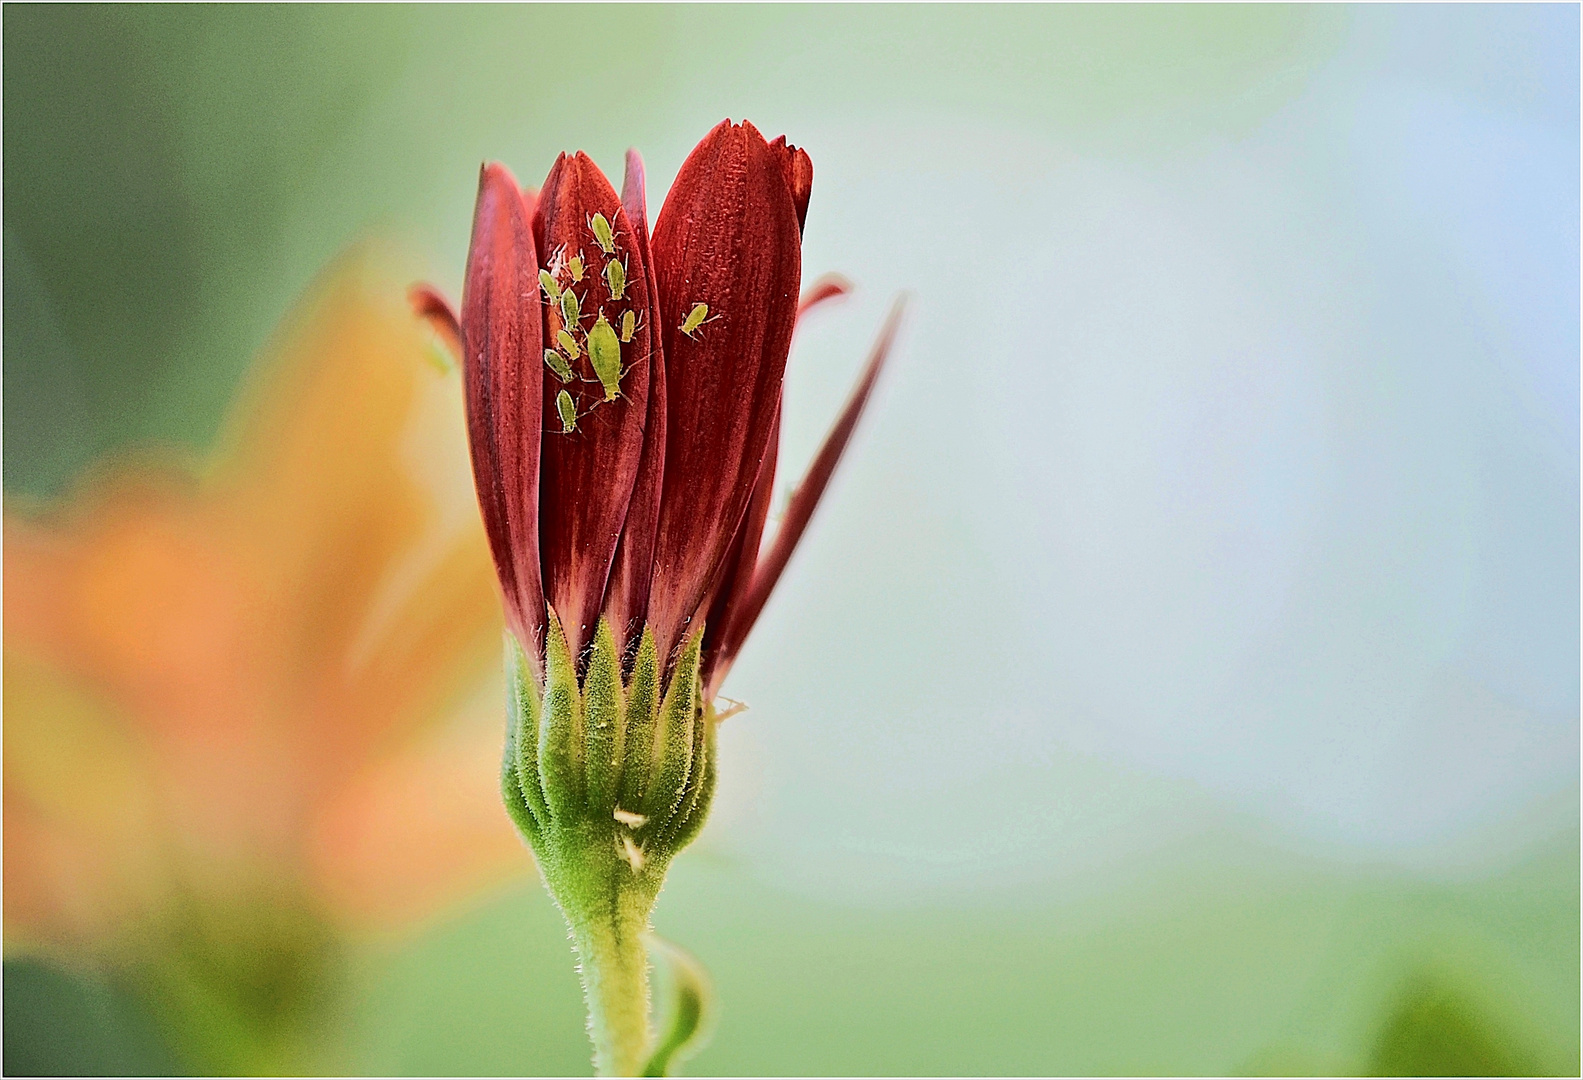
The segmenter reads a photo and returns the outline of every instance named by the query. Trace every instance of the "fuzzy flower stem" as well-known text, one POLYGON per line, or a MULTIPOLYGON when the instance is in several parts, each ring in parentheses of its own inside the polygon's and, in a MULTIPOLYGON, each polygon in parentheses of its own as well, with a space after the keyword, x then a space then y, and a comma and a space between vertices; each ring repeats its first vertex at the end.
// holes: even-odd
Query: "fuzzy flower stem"
POLYGON ((650 996, 647 949, 644 944, 653 897, 642 889, 628 887, 616 890, 614 903, 602 910, 568 915, 579 957, 596 1073, 601 1076, 636 1076, 642 1071, 651 1043, 649 1018, 650 996))

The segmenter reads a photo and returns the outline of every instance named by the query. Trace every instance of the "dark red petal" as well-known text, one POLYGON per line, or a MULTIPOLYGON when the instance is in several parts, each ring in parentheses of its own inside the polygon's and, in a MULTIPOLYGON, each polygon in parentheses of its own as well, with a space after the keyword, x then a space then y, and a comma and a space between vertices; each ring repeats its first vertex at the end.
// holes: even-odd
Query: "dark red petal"
MULTIPOLYGON (((652 572, 654 540, 661 498, 666 432, 666 400, 665 369, 661 353, 661 335, 654 333, 648 339, 654 351, 650 359, 649 414, 640 464, 604 602, 619 647, 625 652, 629 644, 639 636, 646 613, 652 572)), ((648 274, 651 296, 655 296, 654 268, 649 245, 644 167, 637 150, 628 150, 621 200, 648 274)))
POLYGON ((813 171, 811 160, 805 151, 787 143, 785 136, 781 136, 769 145, 781 163, 796 211, 799 233, 804 227, 811 194, 813 171))
MULTIPOLYGON (((584 153, 559 157, 541 190, 534 226, 535 237, 547 267, 563 249, 565 260, 580 256, 587 266, 581 283, 562 275, 561 284, 580 295, 582 312, 575 326, 564 326, 559 306, 547 307, 537 360, 543 371, 543 350, 556 346, 558 330, 567 329, 579 341, 581 354, 571 367, 582 379, 565 385, 555 375, 542 379, 545 423, 540 502, 540 543, 546 596, 561 621, 574 657, 591 639, 638 474, 649 407, 651 332, 655 322, 647 266, 633 226, 608 179, 584 153), (631 342, 619 346, 625 371, 619 382, 620 396, 608 402, 587 357, 586 335, 600 313, 618 329, 623 312, 633 310, 641 323, 631 342), (588 223, 595 213, 603 215, 615 228, 615 255, 604 255, 588 223), (571 394, 579 414, 574 432, 563 432, 554 403, 563 389, 571 394), (614 300, 603 273, 608 261, 624 261, 627 282, 623 300, 614 300)), ((536 279, 532 295, 544 300, 536 279)))
MULTIPOLYGON (((752 498, 726 561, 724 573, 709 605, 700 675, 712 701, 719 680, 712 678, 733 613, 742 603, 752 585, 764 528, 773 492, 780 437, 781 414, 777 411, 773 430, 752 498)), ((846 295, 854 288, 849 280, 837 273, 826 273, 801 295, 798 310, 798 324, 811 308, 846 295)))
POLYGON ((458 317, 446 297, 436 287, 419 282, 408 289, 408 300, 415 313, 429 323, 434 332, 444 338, 453 355, 460 359, 462 355, 461 329, 458 317))
POLYGON ((621 199, 623 208, 636 231, 636 239, 646 256, 648 252, 649 236, 646 191, 646 173, 641 154, 634 148, 629 148, 624 159, 625 166, 621 199))
POLYGON ((537 258, 529 222, 532 214, 510 172, 497 163, 483 167, 465 276, 461 317, 468 430, 476 488, 511 627, 541 672, 545 611, 539 566, 538 527, 542 383, 542 322, 540 308, 535 301, 537 258))
POLYGON ((752 628, 802 536, 847 445, 888 356, 898 330, 905 305, 905 296, 896 299, 856 386, 794 494, 782 524, 753 575, 752 584, 738 606, 728 614, 728 625, 723 635, 708 689, 711 698, 752 628))
POLYGON ((711 690, 708 700, 713 701, 711 673, 715 667, 729 628, 731 614, 751 587, 758 558, 765 525, 772 502, 780 436, 780 411, 777 410, 772 432, 752 496, 727 558, 724 571, 710 604, 705 626, 705 640, 700 669, 703 685, 711 690))
POLYGON ((652 242, 665 363, 668 422, 662 502, 656 540, 648 620, 663 658, 681 642, 718 577, 757 480, 775 416, 795 317, 800 273, 800 239, 795 210, 780 160, 752 125, 722 123, 705 138, 684 163, 657 222, 652 242), (684 317, 699 303, 707 304, 711 318, 689 336, 679 332, 684 317))
MULTIPOLYGON (((726 561, 726 569, 709 605, 700 675, 712 701, 719 679, 712 678, 735 610, 740 608, 751 587, 773 491, 780 438, 780 414, 778 410, 766 454, 747 512, 726 561)), ((826 273, 801 295, 798 310, 798 325, 810 309, 834 299, 846 296, 854 288, 849 280, 837 273, 826 273)))
POLYGON ((811 309, 830 300, 844 297, 852 291, 853 285, 847 278, 837 273, 828 273, 821 276, 803 293, 799 302, 798 313, 799 320, 811 309))

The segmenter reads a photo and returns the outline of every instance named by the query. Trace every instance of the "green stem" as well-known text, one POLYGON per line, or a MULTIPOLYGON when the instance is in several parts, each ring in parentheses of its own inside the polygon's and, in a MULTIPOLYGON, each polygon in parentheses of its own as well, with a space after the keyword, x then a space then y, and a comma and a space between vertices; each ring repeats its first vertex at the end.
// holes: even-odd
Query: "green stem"
POLYGON ((617 888, 613 904, 593 913, 580 913, 573 926, 573 936, 581 962, 580 970, 588 1013, 588 1027, 594 1046, 594 1069, 599 1076, 638 1076, 646 1062, 651 1040, 649 1016, 650 996, 647 952, 644 939, 654 898, 638 888, 617 888))

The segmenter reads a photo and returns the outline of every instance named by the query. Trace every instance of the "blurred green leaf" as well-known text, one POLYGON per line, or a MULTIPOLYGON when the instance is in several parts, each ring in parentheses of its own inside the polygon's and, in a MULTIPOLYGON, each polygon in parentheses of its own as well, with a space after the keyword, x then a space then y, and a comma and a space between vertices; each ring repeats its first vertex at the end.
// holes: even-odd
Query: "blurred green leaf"
POLYGON ((37 959, 20 959, 4 963, 4 1074, 12 1076, 130 1075, 183 1075, 178 1059, 161 1038, 151 1018, 134 998, 91 973, 71 972, 37 959))
POLYGON ((1535 1075, 1541 1072, 1536 1054, 1513 1032, 1502 1026, 1470 996, 1438 977, 1424 975, 1412 980, 1392 1005, 1373 1048, 1368 1065, 1368 1076, 1502 1076, 1535 1075))

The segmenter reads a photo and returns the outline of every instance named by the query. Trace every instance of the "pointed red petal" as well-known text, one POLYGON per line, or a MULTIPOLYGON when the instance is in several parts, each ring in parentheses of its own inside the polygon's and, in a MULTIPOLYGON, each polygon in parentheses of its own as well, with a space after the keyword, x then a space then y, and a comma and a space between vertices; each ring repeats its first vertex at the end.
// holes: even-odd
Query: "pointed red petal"
POLYGON ((647 255, 648 251, 649 236, 646 191, 646 170, 640 153, 634 148, 629 148, 624 159, 625 166, 621 199, 624 210, 636 230, 636 240, 647 255))
MULTIPOLYGON (((701 677, 708 692, 707 700, 713 700, 720 679, 711 677, 720 657, 733 614, 742 604, 752 585, 764 528, 773 492, 780 437, 781 414, 777 411, 773 430, 752 498, 726 561, 726 568, 709 606, 701 666, 701 677)), ((802 294, 798 308, 798 325, 810 309, 834 299, 846 296, 854 288, 849 280, 837 273, 826 273, 802 294)))
POLYGON ((780 437, 780 411, 777 410, 771 436, 752 496, 727 558, 724 572, 710 605, 705 627, 705 640, 701 663, 701 679, 708 692, 707 701, 713 701, 715 683, 710 676, 718 660, 730 626, 732 613, 740 604, 752 585, 765 525, 772 501, 780 437))
POLYGON ((532 214, 510 172, 497 163, 483 167, 465 276, 461 317, 468 430, 476 488, 512 631, 542 670, 542 638, 545 616, 538 552, 539 454, 541 430, 542 326, 540 307, 532 298, 536 289, 537 257, 529 222, 532 214))
POLYGON ((436 288, 426 283, 418 283, 408 289, 408 300, 415 313, 429 323, 434 332, 443 338, 455 357, 462 358, 461 329, 459 319, 447 298, 436 288))
POLYGON ((780 161, 796 211, 799 233, 803 230, 810 200, 813 172, 811 160, 805 151, 788 144, 783 134, 770 144, 771 150, 780 161))
MULTIPOLYGON (((639 468, 649 407, 651 332, 655 322, 646 263, 632 224, 610 182, 585 153, 559 158, 541 190, 534 229, 539 251, 548 253, 547 265, 560 266, 555 253, 583 259, 585 269, 580 283, 563 273, 559 284, 580 296, 580 314, 574 323, 565 324, 559 305, 547 307, 538 361, 542 378, 544 349, 555 347, 562 328, 577 340, 580 355, 570 366, 581 379, 565 384, 553 375, 543 380, 544 415, 551 423, 544 435, 540 500, 540 541, 545 591, 564 628, 573 656, 592 638, 639 468), (629 310, 640 323, 631 342, 618 345, 624 370, 616 399, 609 401, 588 359, 588 334, 601 314, 614 329, 629 310), (578 415, 574 431, 564 433, 556 411, 556 397, 564 390, 572 395, 578 415), (605 255, 588 222, 599 213, 614 227, 614 254, 605 255), (625 265, 624 298, 616 300, 603 273, 611 260, 625 265)), ((532 287, 536 302, 544 300, 536 279, 532 287)))
POLYGON ((752 628, 802 536, 851 437, 891 349, 905 308, 905 296, 896 299, 856 386, 792 498, 787 513, 770 546, 753 575, 752 586, 729 617, 729 625, 722 638, 710 693, 718 686, 752 628))
MULTIPOLYGON (((649 413, 640 464, 604 602, 619 648, 625 652, 630 642, 640 635, 647 609, 653 562, 654 540, 661 500, 666 432, 666 398, 665 369, 661 352, 661 334, 653 333, 648 339, 653 352, 649 361, 649 413)), ((656 295, 648 225, 644 165, 637 150, 628 150, 621 201, 647 271, 651 297, 656 295)))
POLYGON ((656 540, 648 622, 664 658, 682 640, 717 579, 756 482, 776 412, 795 315, 800 272, 800 239, 795 208, 780 159, 751 125, 724 122, 711 132, 688 157, 670 192, 655 229, 653 243, 665 363, 668 419, 662 502, 656 540), (697 304, 707 304, 710 319, 685 336, 680 331, 683 319, 697 304))
POLYGON ((821 276, 803 293, 799 302, 798 313, 799 320, 813 308, 828 301, 846 296, 852 291, 853 286, 850 280, 837 273, 828 273, 821 276))

